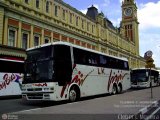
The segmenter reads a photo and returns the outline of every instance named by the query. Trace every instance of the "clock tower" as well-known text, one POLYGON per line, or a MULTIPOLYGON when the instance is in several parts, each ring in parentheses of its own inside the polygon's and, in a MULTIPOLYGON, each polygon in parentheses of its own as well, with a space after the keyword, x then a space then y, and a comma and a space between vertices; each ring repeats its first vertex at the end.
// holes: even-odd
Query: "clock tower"
POLYGON ((139 23, 137 17, 137 8, 136 4, 134 0, 123 0, 122 4, 121 8, 122 6, 122 19, 121 26, 124 30, 124 35, 128 41, 133 43, 136 48, 136 55, 139 55, 139 31, 138 27, 139 23))

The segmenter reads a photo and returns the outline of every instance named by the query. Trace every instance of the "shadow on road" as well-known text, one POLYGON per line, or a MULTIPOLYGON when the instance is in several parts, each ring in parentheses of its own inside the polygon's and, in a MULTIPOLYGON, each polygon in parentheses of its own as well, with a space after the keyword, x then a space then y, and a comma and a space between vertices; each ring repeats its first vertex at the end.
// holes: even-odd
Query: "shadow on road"
MULTIPOLYGON (((69 100, 57 101, 36 101, 38 100, 34 101, 21 100, 19 103, 19 104, 27 106, 41 107, 45 107, 54 106, 66 104, 71 102, 69 100)), ((103 94, 101 95, 94 95, 94 96, 79 98, 81 99, 77 102, 84 101, 93 99, 109 96, 111 96, 111 94, 103 94)))
MULTIPOLYGON (((53 106, 61 105, 65 104, 70 103, 69 100, 57 101, 28 101, 24 100, 23 102, 23 99, 20 103, 20 104, 28 106, 42 107, 46 107, 53 106)), ((100 98, 112 96, 112 94, 100 94, 102 95, 97 95, 86 97, 80 98, 80 100, 78 102, 89 100, 96 99, 96 98, 100 98)), ((133 89, 131 89, 126 92, 132 92, 136 90, 133 89)), ((138 89, 141 90, 143 89, 138 89)), ((121 94, 116 94, 119 95, 121 94)))

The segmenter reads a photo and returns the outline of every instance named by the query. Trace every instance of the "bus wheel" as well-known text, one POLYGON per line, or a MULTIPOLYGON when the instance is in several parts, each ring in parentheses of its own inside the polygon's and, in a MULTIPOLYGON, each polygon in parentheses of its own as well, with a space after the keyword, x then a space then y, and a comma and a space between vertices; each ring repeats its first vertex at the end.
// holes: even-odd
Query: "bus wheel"
POLYGON ((120 94, 122 91, 122 85, 120 83, 118 86, 118 93, 120 94))
POLYGON ((78 100, 79 98, 79 96, 78 87, 77 90, 75 86, 73 86, 70 91, 69 94, 69 98, 70 102, 74 102, 78 100))
POLYGON ((115 84, 114 84, 112 89, 112 93, 114 96, 117 92, 117 88, 115 84))

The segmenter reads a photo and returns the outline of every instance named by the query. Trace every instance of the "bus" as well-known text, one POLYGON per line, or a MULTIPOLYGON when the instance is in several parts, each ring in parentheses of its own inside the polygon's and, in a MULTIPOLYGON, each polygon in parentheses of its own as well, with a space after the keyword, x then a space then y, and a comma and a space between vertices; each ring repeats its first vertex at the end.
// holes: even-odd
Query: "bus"
POLYGON ((131 87, 134 88, 147 88, 151 87, 151 85, 152 83, 152 86, 156 86, 160 85, 160 80, 158 79, 159 77, 159 72, 155 69, 151 68, 153 69, 145 68, 136 68, 132 70, 131 71, 131 87))
POLYGON ((20 97, 21 93, 21 89, 23 77, 24 69, 24 60, 17 60, 12 57, 8 58, 9 57, 5 58, 0 58, 0 97, 11 96, 19 95, 20 97))
POLYGON ((127 59, 120 58, 111 56, 92 50, 68 43, 64 42, 53 42, 55 43, 50 43, 38 46, 38 47, 31 48, 27 50, 27 58, 25 62, 24 80, 22 83, 22 98, 26 100, 40 100, 51 101, 70 100, 71 102, 79 100, 82 97, 90 96, 108 93, 114 93, 112 94, 120 93, 130 88, 131 87, 130 80, 130 73, 127 59))

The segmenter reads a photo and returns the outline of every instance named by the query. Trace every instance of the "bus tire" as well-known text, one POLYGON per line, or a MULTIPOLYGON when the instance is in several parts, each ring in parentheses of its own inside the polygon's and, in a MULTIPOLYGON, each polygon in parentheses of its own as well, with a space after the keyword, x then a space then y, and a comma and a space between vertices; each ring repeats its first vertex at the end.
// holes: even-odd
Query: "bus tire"
POLYGON ((122 93, 122 84, 119 84, 118 87, 118 94, 122 93))
POLYGON ((78 87, 74 86, 72 87, 71 88, 69 92, 69 100, 70 102, 74 102, 78 100, 79 100, 80 96, 80 91, 78 87))
POLYGON ((116 84, 113 84, 112 91, 113 96, 114 95, 117 94, 117 88, 116 84))

